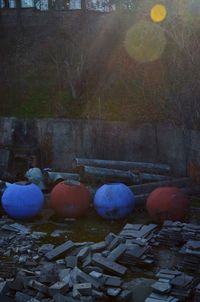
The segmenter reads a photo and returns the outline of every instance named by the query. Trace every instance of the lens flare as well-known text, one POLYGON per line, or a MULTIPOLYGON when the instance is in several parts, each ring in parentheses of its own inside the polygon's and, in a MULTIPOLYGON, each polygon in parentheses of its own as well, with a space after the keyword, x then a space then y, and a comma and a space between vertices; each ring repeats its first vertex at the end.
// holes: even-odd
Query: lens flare
POLYGON ((160 58, 165 48, 166 44, 166 38, 163 29, 158 25, 150 22, 144 21, 140 21, 129 29, 126 35, 125 40, 125 48, 128 53, 130 57, 134 58, 137 62, 149 62, 154 61, 160 58))
POLYGON ((157 4, 152 7, 150 15, 152 20, 157 23, 164 21, 167 15, 167 11, 165 6, 161 4, 157 4))
POLYGON ((174 7, 177 12, 177 13, 182 20, 184 22, 188 24, 194 25, 198 27, 199 28, 200 21, 199 23, 200 17, 200 1, 196 0, 189 0, 191 1, 185 0, 174 0, 173 5, 174 3, 174 7))

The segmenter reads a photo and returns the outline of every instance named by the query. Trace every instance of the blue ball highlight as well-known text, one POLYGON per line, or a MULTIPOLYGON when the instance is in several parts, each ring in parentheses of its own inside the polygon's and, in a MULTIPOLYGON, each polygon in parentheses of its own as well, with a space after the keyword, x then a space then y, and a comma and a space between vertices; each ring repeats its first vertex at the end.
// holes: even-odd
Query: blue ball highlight
POLYGON ((36 215, 40 212, 43 207, 44 203, 44 197, 42 192, 39 188, 39 187, 34 184, 23 185, 19 184, 11 184, 4 192, 2 196, 2 206, 6 213, 13 218, 18 219, 30 218, 36 215))
POLYGON ((135 205, 135 200, 133 192, 125 185, 121 183, 116 183, 114 184, 106 184, 99 188, 96 193, 94 199, 94 206, 98 214, 102 217, 106 219, 120 219, 124 218, 133 212, 135 205))

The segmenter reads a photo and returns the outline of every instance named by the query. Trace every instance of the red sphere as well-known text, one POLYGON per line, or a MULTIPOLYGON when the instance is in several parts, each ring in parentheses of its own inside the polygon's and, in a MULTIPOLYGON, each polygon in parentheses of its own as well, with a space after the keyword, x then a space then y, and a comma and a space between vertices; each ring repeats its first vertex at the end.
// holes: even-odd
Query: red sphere
POLYGON ((152 218, 158 221, 170 220, 174 221, 178 220, 182 220, 188 213, 190 208, 190 203, 188 198, 187 195, 182 192, 179 188, 173 187, 162 187, 155 189, 149 196, 147 200, 146 206, 148 212, 152 218))
POLYGON ((90 193, 88 189, 82 184, 80 183, 77 185, 66 184, 65 182, 61 182, 55 186, 52 191, 50 195, 50 204, 51 206, 59 216, 71 218, 76 218, 81 216, 85 214, 87 211, 90 205, 90 193))

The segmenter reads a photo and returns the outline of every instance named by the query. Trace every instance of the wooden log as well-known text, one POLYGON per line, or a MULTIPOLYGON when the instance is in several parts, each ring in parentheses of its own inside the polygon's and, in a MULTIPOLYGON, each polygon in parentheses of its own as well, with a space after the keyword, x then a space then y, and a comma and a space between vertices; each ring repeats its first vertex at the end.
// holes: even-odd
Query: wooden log
POLYGON ((75 158, 74 162, 76 167, 87 166, 100 167, 105 168, 118 169, 127 171, 130 170, 135 170, 147 172, 164 173, 169 173, 171 170, 170 166, 166 164, 152 163, 137 162, 127 161, 117 161, 109 160, 91 159, 75 158))
POLYGON ((184 187, 189 187, 192 182, 191 178, 186 177, 184 178, 177 178, 179 179, 173 178, 166 181, 155 182, 143 184, 130 186, 131 190, 137 195, 138 193, 138 195, 152 192, 155 189, 159 187, 162 187, 173 186, 181 188, 184 187))
POLYGON ((136 195, 135 198, 135 202, 136 206, 144 206, 146 204, 146 200, 147 200, 149 194, 143 194, 139 195, 136 195))
POLYGON ((83 166, 81 172, 81 178, 86 181, 98 182, 113 181, 113 182, 120 181, 126 183, 137 183, 139 182, 139 178, 138 175, 131 173, 133 172, 128 171, 124 171, 111 169, 95 167, 87 166, 83 166))
POLYGON ((140 182, 142 183, 143 182, 161 181, 165 181, 170 180, 170 177, 165 175, 161 175, 148 173, 139 173, 140 182))
POLYGON ((67 180, 65 181, 72 180, 79 181, 80 179, 80 175, 75 173, 71 173, 55 172, 48 172, 48 176, 50 181, 53 182, 55 182, 61 180, 67 180))

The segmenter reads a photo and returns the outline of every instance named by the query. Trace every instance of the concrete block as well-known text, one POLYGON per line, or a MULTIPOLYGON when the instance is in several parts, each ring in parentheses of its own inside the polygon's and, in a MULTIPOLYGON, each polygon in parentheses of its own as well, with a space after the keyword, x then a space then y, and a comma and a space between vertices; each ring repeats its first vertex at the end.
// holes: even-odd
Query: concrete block
POLYGON ((116 236, 114 233, 110 233, 105 237, 105 241, 106 245, 109 245, 113 240, 116 236))
POLYGON ((102 278, 102 273, 100 273, 96 271, 93 271, 89 273, 90 276, 94 278, 99 279, 101 276, 102 278))
POLYGON ((103 273, 103 269, 97 266, 87 266, 83 268, 84 272, 88 274, 90 274, 90 272, 95 271, 99 273, 103 273))
POLYGON ((69 256, 65 258, 65 261, 68 268, 73 268, 77 266, 77 257, 75 256, 69 256))
POLYGON ((110 253, 110 251, 106 250, 105 250, 101 252, 101 254, 103 257, 107 257, 110 253))
POLYGON ((63 294, 57 294, 53 296, 53 301, 56 302, 76 302, 78 301, 74 299, 74 298, 62 295, 63 294))
POLYGON ((133 301, 131 300, 132 296, 132 292, 129 290, 122 290, 118 296, 117 295, 116 301, 118 302, 120 302, 133 301))
POLYGON ((48 292, 50 296, 54 296, 54 295, 59 293, 63 294, 67 292, 69 289, 69 283, 64 281, 59 281, 55 283, 49 287, 48 292))
POLYGON ((35 298, 31 298, 28 302, 39 302, 42 301, 35 298))
POLYGON ((48 283, 46 284, 54 282, 57 280, 57 275, 49 274, 50 275, 45 274, 47 275, 42 274, 41 276, 40 274, 39 281, 39 282, 44 283, 48 283))
MULTIPOLYGON (((101 291, 100 291, 93 289, 92 292, 92 297, 93 297, 98 300, 101 299, 104 299, 105 297, 104 293, 101 291)), ((103 301, 105 300, 101 300, 103 301)))
POLYGON ((170 286, 169 282, 158 282, 160 281, 153 283, 152 286, 151 286, 154 291, 161 293, 166 293, 170 292, 171 288, 171 284, 170 286))
POLYGON ((26 302, 30 301, 30 300, 32 297, 28 295, 21 292, 16 292, 15 297, 15 301, 18 302, 26 302))
POLYGON ((110 243, 107 248, 109 251, 113 250, 115 248, 121 243, 122 243, 123 239, 117 236, 110 242, 110 243))
POLYGON ((107 246, 105 242, 106 241, 101 241, 103 242, 96 243, 90 246, 91 251, 94 252, 99 252, 103 251, 106 247, 107 246))
POLYGON ((98 265, 106 270, 118 275, 120 275, 120 276, 125 274, 127 270, 127 268, 121 265, 107 259, 101 256, 97 255, 93 255, 92 261, 93 259, 94 264, 98 265))
POLYGON ((0 282, 0 296, 1 296, 5 295, 8 291, 9 289, 8 282, 6 281, 2 281, 4 282, 0 282))
POLYGON ((122 283, 122 279, 118 277, 111 276, 107 276, 109 277, 106 277, 105 284, 103 285, 114 287, 120 287, 122 283))
POLYGON ((81 295, 77 289, 73 288, 73 290, 72 295, 73 293, 73 298, 77 299, 81 299, 81 295))
POLYGON ((108 288, 107 291, 107 295, 113 297, 114 297, 118 296, 121 291, 121 288, 108 288))
POLYGON ((79 284, 75 284, 73 287, 73 290, 77 290, 80 294, 82 296, 88 296, 92 294, 92 287, 91 283, 77 283, 79 284))
POLYGON ((36 290, 45 294, 49 293, 48 292, 48 287, 45 285, 35 280, 30 280, 28 284, 29 286, 30 287, 36 290))
POLYGON ((97 289, 101 288, 101 283, 99 282, 95 279, 89 275, 78 269, 77 268, 78 273, 77 274, 77 279, 79 282, 86 283, 91 283, 94 288, 97 289))
POLYGON ((62 244, 46 254, 45 253, 45 257, 49 260, 53 260, 60 256, 64 253, 66 253, 72 250, 73 247, 75 246, 73 242, 69 240, 69 241, 66 242, 62 244))
POLYGON ((77 255, 77 259, 81 261, 82 261, 89 255, 90 251, 90 247, 87 246, 82 248, 81 249, 77 255))
POLYGON ((91 265, 92 263, 92 256, 93 255, 89 254, 88 255, 84 260, 82 266, 84 268, 91 265))
POLYGON ((113 249, 107 257, 107 259, 111 261, 115 261, 123 255, 127 248, 125 244, 120 244, 114 249, 113 249))
POLYGON ((38 253, 45 254, 53 250, 53 249, 55 245, 53 244, 43 244, 40 248, 39 246, 38 253))
POLYGON ((71 269, 69 268, 67 269, 63 269, 59 270, 59 273, 58 273, 60 281, 62 281, 65 277, 69 276, 69 275, 71 271, 71 269))
POLYGON ((23 288, 23 278, 21 277, 17 277, 16 279, 8 283, 10 289, 17 291, 21 291, 23 288))

